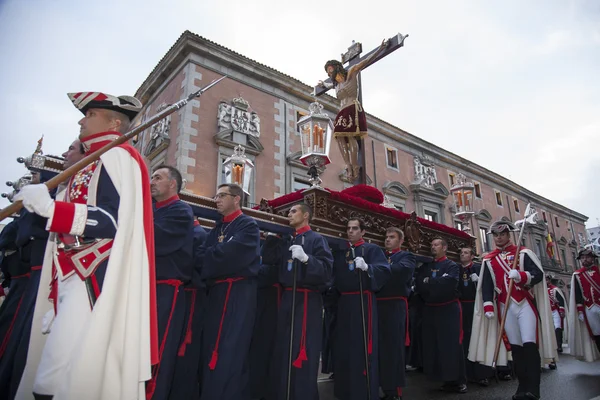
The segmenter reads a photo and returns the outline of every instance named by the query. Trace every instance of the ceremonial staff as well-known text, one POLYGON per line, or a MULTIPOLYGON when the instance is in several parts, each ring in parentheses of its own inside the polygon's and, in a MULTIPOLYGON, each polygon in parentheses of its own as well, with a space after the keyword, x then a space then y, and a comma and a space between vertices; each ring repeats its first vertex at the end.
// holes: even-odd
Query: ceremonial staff
MULTIPOLYGON (((289 347, 288 370, 287 377, 286 400, 289 400, 291 397, 291 383, 293 348, 294 327, 295 323, 295 309, 296 301, 297 279, 297 265, 300 261, 294 258, 293 265, 293 277, 292 292, 291 313, 290 330, 289 347)), ((302 242, 301 245, 304 249, 304 234, 301 237, 302 242)))
MULTIPOLYGON (((54 189, 77 173, 88 165, 98 160, 106 152, 126 142, 157 122, 161 120, 175 111, 185 106, 191 100, 199 96, 216 84, 228 76, 223 76, 197 91, 192 93, 187 97, 175 103, 125 134, 96 151, 90 154, 62 172, 46 182, 45 183, 49 190, 54 189)), ((1 221, 22 209, 22 201, 16 201, 0 211, 0 221, 1 221)))
MULTIPOLYGON (((507 298, 501 321, 499 333, 496 345, 492 364, 492 368, 496 368, 496 364, 498 358, 507 315, 508 309, 511 302, 511 295, 514 285, 514 279, 510 279, 509 286, 506 298, 507 298)), ((523 235, 525 226, 527 222, 532 222, 528 219, 535 221, 536 212, 532 209, 531 204, 528 204, 526 208, 524 218, 521 226, 517 244, 517 249, 511 270, 516 269, 518 261, 520 257, 520 245, 523 235)))
MULTIPOLYGON (((362 326, 363 340, 365 360, 366 384, 367 384, 367 399, 371 400, 370 376, 369 363, 367 331, 366 326, 365 317, 364 298, 362 278, 362 272, 359 268, 358 273, 359 287, 361 310, 362 326)), ((353 259, 355 259, 355 252, 354 247, 351 247, 352 255, 353 259)), ((364 255, 364 248, 363 250, 363 257, 364 255)), ((372 310, 368 311, 372 313, 372 310)))

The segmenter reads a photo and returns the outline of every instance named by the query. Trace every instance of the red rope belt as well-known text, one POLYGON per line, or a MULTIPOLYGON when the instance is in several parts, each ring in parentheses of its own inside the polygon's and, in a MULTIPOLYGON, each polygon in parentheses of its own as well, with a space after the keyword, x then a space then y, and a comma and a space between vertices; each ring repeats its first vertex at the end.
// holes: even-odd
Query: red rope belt
POLYGON ((183 357, 185 353, 187 345, 192 343, 192 324, 195 311, 195 307, 197 290, 196 288, 187 288, 183 290, 191 293, 191 300, 190 311, 187 324, 185 337, 178 351, 178 356, 183 357))
POLYGON ((209 365, 210 370, 215 370, 218 359, 218 351, 222 330, 224 320, 226 312, 232 285, 234 282, 247 279, 244 277, 238 277, 236 278, 229 278, 221 280, 215 281, 215 284, 226 283, 228 284, 228 286, 225 299, 217 336, 215 346, 211 356, 211 359, 208 365, 209 365))
POLYGON ((405 342, 405 346, 409 346, 410 344, 409 327, 409 318, 408 301, 406 297, 404 296, 392 296, 390 297, 379 297, 375 299, 378 301, 399 300, 404 300, 406 309, 406 323, 405 342))
POLYGON ((459 307, 459 321, 460 319, 459 326, 459 344, 462 344, 463 340, 463 325, 462 320, 463 322, 462 313, 462 308, 459 299, 455 299, 453 300, 441 303, 426 303, 426 306, 431 306, 436 307, 448 305, 453 303, 457 303, 459 307))
MULTIPOLYGON (((13 328, 14 330, 14 325, 19 314, 19 312, 23 299, 24 295, 21 295, 14 314, 4 338, 3 342, 0 346, 0 359, 6 350, 7 345, 10 338, 12 334, 13 328)), ((24 274, 16 276, 11 277, 11 280, 24 278, 28 278, 32 275, 29 272, 24 274)), ((41 265, 39 268, 41 269, 41 265)))
POLYGON ((166 280, 157 280, 157 285, 161 284, 173 286, 174 288, 173 297, 170 311, 167 323, 163 337, 159 347, 159 363, 152 367, 152 378, 148 382, 146 390, 146 399, 150 400, 153 396, 156 386, 156 379, 158 375, 161 364, 164 349, 168 335, 171 322, 177 300, 177 296, 179 291, 179 286, 183 284, 183 282, 179 280, 173 279, 166 280))
MULTIPOLYGON (((372 354, 372 292, 368 290, 364 290, 363 293, 368 295, 368 351, 368 355, 372 354)), ((352 292, 341 292, 341 295, 360 295, 360 291, 354 291, 352 292)))
MULTIPOLYGON (((308 292, 317 292, 314 290, 303 288, 297 288, 296 292, 304 293, 303 308, 302 332, 301 334, 299 354, 295 361, 291 364, 296 368, 302 368, 302 362, 307 361, 306 344, 307 313, 308 307, 308 292)), ((294 288, 286 288, 285 291, 292 291, 294 288)), ((291 311, 294 313, 295 309, 291 311)))
POLYGON ((281 301, 282 291, 282 286, 278 283, 272 285, 274 286, 277 290, 277 307, 279 311, 281 301))

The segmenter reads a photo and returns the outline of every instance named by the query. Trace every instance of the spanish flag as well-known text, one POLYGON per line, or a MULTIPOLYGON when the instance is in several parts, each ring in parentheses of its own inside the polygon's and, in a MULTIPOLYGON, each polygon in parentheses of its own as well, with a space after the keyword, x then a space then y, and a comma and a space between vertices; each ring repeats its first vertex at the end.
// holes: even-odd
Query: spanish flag
POLYGON ((546 252, 547 252, 549 258, 554 258, 554 244, 551 237, 550 233, 548 233, 547 238, 546 252))

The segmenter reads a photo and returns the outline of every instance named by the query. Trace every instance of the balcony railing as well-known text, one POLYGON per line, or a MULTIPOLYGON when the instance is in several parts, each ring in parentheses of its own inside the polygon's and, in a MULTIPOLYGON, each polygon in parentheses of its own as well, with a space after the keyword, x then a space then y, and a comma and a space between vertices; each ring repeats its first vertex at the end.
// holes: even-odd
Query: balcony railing
POLYGON ((559 272, 568 272, 568 265, 567 268, 563 267, 561 263, 555 259, 543 256, 539 257, 541 263, 544 270, 549 270, 559 272))

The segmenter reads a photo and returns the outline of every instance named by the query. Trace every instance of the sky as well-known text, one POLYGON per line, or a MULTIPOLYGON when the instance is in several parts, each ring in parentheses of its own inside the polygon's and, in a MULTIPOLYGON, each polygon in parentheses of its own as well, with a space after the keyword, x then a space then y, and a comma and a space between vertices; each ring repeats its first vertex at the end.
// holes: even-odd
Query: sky
MULTIPOLYGON (((510 179, 539 194, 589 217, 588 227, 599 225, 600 165, 600 0, 545 0, 488 2, 476 0, 324 2, 320 1, 285 2, 280 0, 168 1, 145 0, 88 2, 55 0, 0 0, 0 120, 2 124, 0 154, 0 182, 17 179, 26 171, 14 158, 31 154, 43 133, 45 154, 61 154, 79 132, 77 122, 82 116, 67 99, 66 92, 101 91, 116 95, 133 94, 172 45, 186 29, 311 85, 324 78, 323 61, 340 56, 354 40, 362 42, 365 53, 396 33, 409 34, 404 46, 363 72, 363 102, 367 112, 510 179)), ((8 203, 2 198, 0 208, 8 203)))

